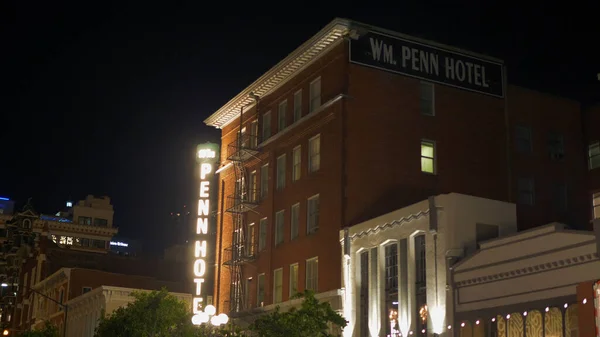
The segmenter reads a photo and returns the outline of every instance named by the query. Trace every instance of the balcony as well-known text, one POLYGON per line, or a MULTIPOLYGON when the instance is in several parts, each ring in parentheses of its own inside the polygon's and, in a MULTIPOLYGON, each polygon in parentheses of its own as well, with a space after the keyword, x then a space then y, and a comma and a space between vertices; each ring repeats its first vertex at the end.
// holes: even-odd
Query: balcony
POLYGON ((245 193, 240 193, 228 196, 226 203, 226 211, 232 213, 244 213, 252 210, 257 207, 259 203, 257 191, 255 189, 245 193))
POLYGON ((245 263, 250 262, 255 260, 258 248, 257 244, 250 245, 246 244, 231 246, 224 249, 223 261, 223 265, 232 266, 230 265, 245 263))
POLYGON ((246 161, 255 157, 259 152, 257 148, 258 142, 257 136, 246 134, 242 134, 237 140, 231 143, 227 147, 227 159, 231 161, 237 162, 241 162, 246 161))

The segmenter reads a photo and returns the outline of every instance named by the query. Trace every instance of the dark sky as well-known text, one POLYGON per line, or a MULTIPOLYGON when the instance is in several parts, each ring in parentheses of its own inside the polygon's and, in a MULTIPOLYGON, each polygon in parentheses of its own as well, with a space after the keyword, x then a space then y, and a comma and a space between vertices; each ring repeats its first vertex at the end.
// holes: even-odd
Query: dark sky
POLYGON ((596 75, 600 70, 598 11, 589 3, 573 1, 556 8, 522 5, 509 8, 509 3, 480 5, 476 1, 430 2, 394 1, 395 6, 380 5, 376 2, 362 2, 375 7, 352 7, 346 1, 328 7, 324 2, 283 3, 271 9, 264 3, 223 2, 220 9, 214 2, 194 1, 182 6, 173 1, 160 3, 123 1, 112 7, 106 2, 68 2, 16 1, 2 12, 1 78, 4 88, 0 97, 0 194, 23 202, 30 196, 39 212, 56 212, 68 197, 78 200, 90 194, 111 196, 115 209, 115 222, 124 236, 146 240, 146 246, 162 250, 161 238, 169 228, 168 215, 193 199, 196 186, 192 181, 194 145, 209 140, 218 141, 219 133, 203 124, 204 119, 338 15, 344 17, 457 46, 504 59, 509 67, 509 81, 587 101, 600 98, 596 75))

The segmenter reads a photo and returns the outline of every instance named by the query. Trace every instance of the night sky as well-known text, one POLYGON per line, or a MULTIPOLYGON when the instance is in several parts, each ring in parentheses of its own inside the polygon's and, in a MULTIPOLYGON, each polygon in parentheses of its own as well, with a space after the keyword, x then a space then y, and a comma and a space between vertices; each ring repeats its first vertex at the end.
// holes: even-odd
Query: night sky
POLYGON ((160 239, 169 229, 168 215, 193 200, 196 187, 192 182, 195 144, 219 140, 219 132, 202 124, 204 119, 337 16, 356 20, 504 59, 508 66, 510 82, 588 102, 600 101, 600 84, 596 76, 600 69, 598 12, 589 1, 556 8, 529 6, 508 7, 509 3, 481 6, 474 1, 454 2, 452 7, 434 2, 418 1, 419 5, 410 5, 408 1, 395 1, 396 6, 380 5, 376 2, 365 2, 373 7, 351 7, 346 1, 328 9, 323 2, 283 3, 271 9, 264 3, 223 2, 223 9, 211 2, 196 1, 177 6, 175 1, 153 4, 149 2, 91 5, 86 2, 69 3, 16 1, 2 12, 2 85, 0 106, 0 194, 23 203, 30 196, 37 211, 52 214, 63 207, 67 199, 80 200, 88 194, 111 196, 115 209, 115 222, 124 236, 145 241, 146 248, 159 252, 167 243, 160 239))

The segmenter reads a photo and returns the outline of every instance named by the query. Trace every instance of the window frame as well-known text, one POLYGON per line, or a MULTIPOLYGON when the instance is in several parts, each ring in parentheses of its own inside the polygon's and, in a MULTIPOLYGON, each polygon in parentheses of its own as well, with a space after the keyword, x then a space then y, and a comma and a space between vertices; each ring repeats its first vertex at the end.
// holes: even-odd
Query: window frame
POLYGON ((268 217, 264 217, 259 220, 259 236, 258 241, 259 239, 258 246, 258 251, 260 252, 266 250, 267 246, 268 228, 268 217), (264 225, 264 238, 263 235, 263 223, 264 225))
POLYGON ((294 105, 293 117, 293 121, 294 123, 298 121, 302 118, 302 88, 294 93, 293 103, 294 105))
POLYGON ((297 202, 291 206, 290 213, 290 241, 295 239, 299 237, 300 214, 300 202, 297 202), (296 215, 296 217, 293 216, 296 215))
POLYGON ((318 134, 308 139, 308 173, 313 173, 319 171, 321 167, 321 134, 318 134), (313 153, 314 150, 312 145, 314 141, 318 141, 318 153, 313 153), (315 165, 313 165, 314 162, 319 162, 315 165), (315 158, 319 160, 315 161, 315 158), (317 166, 315 167, 312 166, 317 166))
POLYGON ((515 148, 517 153, 525 154, 529 154, 533 152, 533 132, 531 127, 529 126, 519 124, 514 126, 515 148))
POLYGON ((268 197, 269 189, 269 163, 267 163, 261 166, 260 177, 260 199, 262 200, 268 197), (265 172, 267 177, 263 177, 263 172, 265 172))
POLYGON ((526 205, 531 206, 535 205, 535 182, 533 178, 527 177, 519 177, 517 180, 517 201, 519 205, 526 205), (524 194, 530 195, 529 202, 523 202, 522 195, 526 195, 524 194), (522 186, 526 186, 524 185, 530 186, 530 190, 526 190, 522 189, 522 186), (528 184, 521 184, 526 182, 528 184))
POLYGON ((283 267, 273 270, 273 304, 279 303, 283 302, 283 267), (280 283, 278 288, 277 281, 277 276, 276 278, 278 271, 280 274, 280 283), (279 298, 277 298, 277 292, 279 289, 279 298))
POLYGON ((257 302, 257 307, 262 307, 264 306, 266 291, 266 274, 264 273, 259 273, 257 276, 257 289, 256 287, 257 295, 257 299, 256 304, 257 302), (261 282, 262 284, 262 299, 261 296, 261 282))
POLYGON ((319 228, 320 210, 320 194, 316 194, 306 199, 308 200, 307 201, 307 211, 306 234, 308 235, 313 234, 318 232, 319 228), (314 216, 314 214, 311 215, 311 203, 316 199, 317 201, 317 205, 316 218, 314 226, 311 226, 311 220, 314 216))
POLYGON ((305 271, 305 289, 314 291, 316 294, 318 291, 318 278, 319 274, 318 267, 318 256, 317 256, 307 259, 306 258, 305 271), (313 263, 314 263, 316 264, 316 268, 312 269, 313 268, 309 269, 309 265, 313 263), (314 280, 315 285, 313 289, 311 282, 312 283, 313 282, 314 280), (309 278, 309 275, 309 270, 311 270, 311 274, 309 278), (317 274, 315 278, 315 275, 312 274, 317 274))
POLYGON ((264 142, 269 139, 272 135, 272 115, 270 110, 262 114, 262 119, 261 132, 262 142, 264 142))
POLYGON ((287 158, 285 153, 277 157, 276 162, 276 190, 281 190, 285 188, 286 184, 286 166, 287 158))
POLYGON ((302 175, 301 171, 302 157, 302 145, 298 145, 293 148, 292 153, 292 181, 295 182, 301 179, 302 175), (298 160, 297 162, 295 161, 298 160))
POLYGON ((427 174, 436 175, 437 173, 437 159, 436 161, 437 153, 437 149, 436 142, 432 140, 428 139, 421 139, 420 148, 421 168, 421 172, 427 174), (432 157, 424 156, 423 153, 423 147, 426 146, 431 146, 432 150, 432 157), (425 171, 423 159, 424 160, 431 160, 431 162, 432 172, 425 171))
POLYGON ((280 132, 284 130, 287 126, 287 99, 282 100, 278 105, 278 115, 277 120, 278 132, 280 132))
POLYGON ((284 243, 285 219, 285 209, 284 209, 277 211, 275 214, 275 223, 274 242, 275 247, 284 243))
POLYGON ((592 194, 592 219, 600 219, 600 192, 597 192, 592 194))
POLYGON ((596 141, 589 144, 588 145, 588 166, 589 170, 600 168, 600 141, 596 141))
POLYGON ((290 264, 289 269, 289 297, 290 299, 297 294, 298 294, 299 276, 299 265, 297 262, 295 263, 290 264), (295 278, 293 277, 294 273, 292 271, 295 267, 295 278), (295 282, 295 286, 294 288, 294 284, 295 282), (294 290, 295 287, 295 292, 294 290))
POLYGON ((322 88, 321 77, 319 76, 311 81, 309 85, 309 113, 311 113, 319 109, 322 105, 322 88), (318 82, 318 95, 315 96, 313 90, 313 85, 317 84, 318 82))
POLYGON ((419 107, 421 115, 430 117, 434 117, 436 115, 435 102, 435 87, 434 83, 426 81, 420 81, 419 92, 419 107), (425 111, 423 102, 427 99, 424 96, 424 90, 423 90, 425 86, 429 87, 430 91, 430 97, 427 98, 430 99, 430 103, 431 111, 425 111))

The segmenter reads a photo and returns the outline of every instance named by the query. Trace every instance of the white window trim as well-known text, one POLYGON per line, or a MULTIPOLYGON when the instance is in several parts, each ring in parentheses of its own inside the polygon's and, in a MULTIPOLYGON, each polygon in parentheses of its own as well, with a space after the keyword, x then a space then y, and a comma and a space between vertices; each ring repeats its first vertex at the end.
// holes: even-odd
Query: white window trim
POLYGON ((298 283, 299 271, 299 264, 297 263, 291 263, 289 267, 289 299, 291 300, 292 297, 297 294, 298 290, 298 286, 299 282, 298 283), (292 270, 295 265, 296 269, 296 293, 293 293, 292 288, 292 270))
POLYGON ((316 292, 318 292, 318 282, 319 278, 318 267, 318 256, 315 257, 313 257, 306 260, 306 265, 305 263, 306 268, 305 277, 305 289, 309 289, 308 286, 309 282, 308 266, 310 262, 317 261, 317 266, 316 285, 315 289, 310 289, 316 292))
MULTIPOLYGON (((306 231, 307 235, 314 234, 318 232, 319 228, 319 224, 318 222, 315 224, 317 229, 311 232, 309 224, 310 224, 310 204, 311 200, 318 199, 320 198, 320 194, 316 194, 306 199, 307 200, 307 210, 306 212, 307 216, 306 227, 306 231)), ((320 205, 319 206, 319 219, 320 217, 320 205)), ((320 204, 320 200, 319 200, 319 204, 320 204)))
POLYGON ((280 303, 283 301, 283 268, 278 268, 273 271, 273 304, 280 303), (278 300, 280 301, 276 301, 276 290, 277 286, 276 281, 276 277, 277 272, 280 272, 281 274, 281 298, 278 300))
MULTIPOLYGON (((419 148, 425 143, 429 143, 429 144, 433 145, 433 158, 432 156, 433 162, 433 173, 423 171, 423 169, 421 165, 420 171, 423 173, 432 175, 436 175, 437 173, 437 146, 436 141, 429 139, 421 139, 421 140, 419 148)), ((420 151, 420 160, 421 158, 422 160, 423 156, 420 151)))

